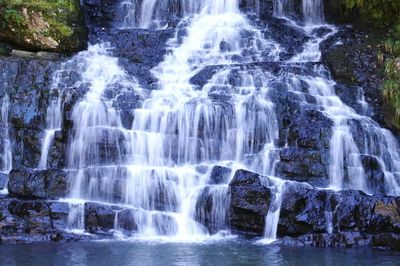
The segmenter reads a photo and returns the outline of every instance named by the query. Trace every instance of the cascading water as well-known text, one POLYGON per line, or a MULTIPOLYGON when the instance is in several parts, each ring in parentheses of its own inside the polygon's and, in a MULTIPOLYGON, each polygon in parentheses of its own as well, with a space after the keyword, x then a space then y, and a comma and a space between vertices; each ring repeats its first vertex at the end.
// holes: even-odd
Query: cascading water
MULTIPOLYGON (((182 18, 176 29, 176 35, 168 42, 168 51, 164 61, 151 71, 158 81, 158 90, 142 92, 136 80, 127 74, 112 55, 112 48, 107 43, 91 45, 87 51, 80 53, 64 64, 59 72, 55 73, 52 89, 62 89, 50 103, 47 113, 47 130, 43 140, 43 152, 38 168, 47 169, 47 158, 54 134, 62 125, 63 98, 69 89, 76 88, 87 94, 74 107, 72 113, 73 129, 69 140, 67 169, 70 173, 72 181, 69 199, 63 199, 70 203, 69 226, 75 233, 84 231, 85 204, 89 201, 115 207, 114 231, 117 237, 132 236, 148 238, 166 236, 180 240, 196 240, 228 229, 229 184, 236 169, 245 168, 267 176, 265 185, 275 192, 266 218, 265 243, 276 240, 281 205, 286 182, 274 176, 276 163, 279 159, 279 148, 275 144, 279 137, 278 120, 274 103, 270 96, 273 84, 281 83, 298 94, 301 101, 307 104, 316 104, 333 122, 333 134, 330 146, 330 171, 331 187, 338 189, 352 188, 370 192, 361 156, 368 155, 378 161, 385 175, 386 193, 400 195, 397 179, 399 174, 399 149, 393 136, 370 119, 357 113, 341 101, 334 91, 335 84, 324 67, 317 64, 310 74, 288 73, 284 74, 262 69, 256 62, 278 62, 288 66, 321 61, 320 44, 336 32, 335 27, 323 24, 322 1, 303 1, 304 24, 287 19, 291 26, 304 31, 309 39, 304 45, 303 50, 285 62, 280 62, 283 48, 253 24, 239 9, 239 0, 172 0, 168 1, 144 0, 126 0, 120 3, 124 14, 118 21, 118 26, 125 28, 161 28, 170 13, 182 18), (132 110, 133 120, 131 125, 124 124, 116 104, 117 97, 128 90, 139 96, 138 108, 132 110), (212 170, 215 165, 231 168, 233 173, 217 183, 212 180, 212 170), (200 86, 190 80, 206 68, 215 68, 208 82, 200 86), (199 198, 211 196, 212 208, 209 213, 198 206, 199 198), (361 142, 352 135, 357 125, 365 133, 361 142), (73 72, 78 74, 77 80, 68 84, 69 75, 63 76, 62 72, 73 72), (314 98, 316 103, 308 103, 305 94, 314 98), (302 84, 307 84, 308 92, 303 91, 302 84), (373 145, 377 141, 383 145, 373 145)), ((292 0, 275 1, 275 16, 285 16, 293 7, 292 0)), ((331 212, 327 212, 327 231, 331 230, 331 212)))
POLYGON ((297 6, 300 1, 288 0, 274 0, 274 15, 278 17, 287 17, 296 16, 296 9, 301 9, 301 15, 303 22, 306 26, 313 25, 324 24, 324 9, 323 0, 301 0, 301 8, 297 8, 297 6))
POLYGON ((120 5, 121 13, 119 16, 119 26, 123 28, 160 28, 172 16, 181 17, 181 18, 200 13, 219 14, 229 12, 234 12, 238 11, 239 2, 235 0, 231 1, 222 1, 204 0, 200 1, 196 0, 123 0, 120 5))
POLYGON ((5 95, 2 99, 0 107, 1 107, 0 120, 0 131, 1 141, 0 146, 1 150, 0 165, 0 175, 2 175, 0 179, 4 181, 4 184, 1 184, 0 189, 0 194, 8 194, 7 187, 7 177, 12 168, 12 154, 10 136, 9 131, 8 116, 10 104, 10 100, 8 95, 5 95))
POLYGON ((302 7, 304 20, 306 24, 320 24, 324 22, 324 11, 323 0, 303 0, 302 3, 302 7))
POLYGON ((56 92, 58 95, 53 96, 54 98, 50 100, 50 103, 47 109, 46 114, 46 129, 43 136, 42 141, 41 155, 40 160, 38 165, 38 169, 43 170, 48 168, 48 158, 51 146, 53 143, 56 132, 62 130, 62 118, 63 106, 62 108, 63 94, 60 83, 61 75, 64 71, 62 66, 61 70, 55 72, 53 79, 53 83, 51 87, 52 93, 56 92))
MULTIPOLYGON (((184 13, 198 13, 189 19, 186 36, 180 43, 178 35, 170 41, 170 54, 153 72, 159 81, 159 89, 152 92, 139 109, 135 109, 132 129, 123 127, 118 113, 104 96, 105 90, 127 85, 127 78, 115 59, 103 53, 101 46, 93 47, 76 57, 87 70, 82 70, 82 83, 88 84, 89 89, 84 99, 75 106, 72 115, 74 127, 69 150, 69 170, 74 172, 70 198, 81 199, 119 205, 125 210, 117 212, 115 230, 121 230, 121 217, 128 211, 137 224, 139 235, 147 237, 161 235, 168 235, 183 238, 208 234, 208 230, 196 221, 196 202, 201 193, 208 187, 214 202, 211 218, 214 232, 227 229, 226 213, 228 208, 227 196, 229 179, 220 184, 214 185, 209 184, 209 176, 212 165, 217 164, 233 167, 238 164, 271 174, 277 157, 274 141, 279 135, 273 103, 269 100, 267 83, 270 77, 258 69, 230 69, 218 71, 200 91, 190 83, 190 78, 207 65, 254 62, 258 60, 277 60, 280 50, 278 43, 264 39, 261 32, 252 26, 238 10, 238 1, 205 1, 197 2, 183 1, 184 13), (199 171, 204 166, 210 170, 205 172, 199 171), (231 77, 236 77, 236 83, 232 84, 231 77), (224 98, 231 100, 227 101, 218 100, 224 98)), ((81 211, 84 201, 71 201, 70 228, 81 229, 81 211)), ((147 20, 151 17, 143 13, 141 19, 147 20)), ((157 5, 145 2, 141 5, 157 5)))
MULTIPOLYGON (((399 184, 398 180, 399 170, 398 163, 400 150, 397 142, 391 132, 382 128, 375 122, 368 117, 359 114, 352 108, 343 103, 339 97, 335 94, 335 84, 325 67, 319 66, 315 66, 315 76, 302 77, 296 76, 297 83, 306 82, 309 86, 309 94, 315 97, 318 105, 322 107, 327 116, 334 122, 333 133, 330 145, 330 167, 329 171, 331 188, 336 189, 358 189, 368 193, 372 193, 372 188, 368 186, 366 174, 361 160, 361 156, 370 156, 376 159, 379 163, 385 175, 385 192, 392 195, 400 195, 399 184), (356 143, 353 132, 359 130, 363 131, 361 144, 356 143), (360 128, 355 129, 355 123, 360 124, 360 128), (377 146, 373 143, 381 143, 377 146)), ((303 0, 303 12, 306 19, 306 25, 303 29, 309 34, 310 40, 303 46, 303 51, 289 60, 291 62, 319 62, 321 58, 321 53, 319 47, 321 43, 332 35, 337 31, 333 26, 327 25, 320 25, 323 21, 323 1, 303 0), (328 32, 320 36, 316 35, 314 30, 320 27, 325 28, 328 32)), ((359 95, 358 101, 362 103, 363 108, 365 109, 366 104, 363 100, 363 95, 359 95)), ((286 3, 278 0, 276 6, 280 7, 286 3)), ((297 27, 296 22, 291 23, 297 27)))

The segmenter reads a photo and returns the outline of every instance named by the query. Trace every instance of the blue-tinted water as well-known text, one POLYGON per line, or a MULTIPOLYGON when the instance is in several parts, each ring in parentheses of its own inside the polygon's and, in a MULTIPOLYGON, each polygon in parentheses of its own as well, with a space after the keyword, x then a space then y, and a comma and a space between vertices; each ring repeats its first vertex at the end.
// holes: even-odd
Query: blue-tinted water
POLYGON ((294 248, 275 246, 256 245, 247 241, 227 241, 204 244, 193 244, 130 242, 96 242, 61 244, 6 245, 0 246, 0 265, 55 265, 59 266, 68 265, 94 265, 98 266, 119 265, 187 265, 195 266, 202 265, 331 265, 400 265, 400 253, 388 250, 371 249, 367 248, 347 249, 340 248, 334 249, 324 248, 294 248))

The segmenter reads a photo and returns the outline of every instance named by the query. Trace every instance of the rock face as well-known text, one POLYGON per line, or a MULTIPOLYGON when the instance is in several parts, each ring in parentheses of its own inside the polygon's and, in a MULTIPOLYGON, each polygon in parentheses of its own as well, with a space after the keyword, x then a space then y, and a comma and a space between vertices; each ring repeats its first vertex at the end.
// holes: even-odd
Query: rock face
POLYGON ((79 0, 73 0, 53 1, 47 0, 38 2, 30 0, 23 2, 13 0, 9 1, 2 0, 0 3, 0 20, 4 22, 0 27, 0 40, 34 51, 38 51, 42 50, 65 53, 69 53, 79 51, 85 48, 87 44, 87 33, 83 14, 81 11, 79 0))
POLYGON ((318 190, 310 186, 296 183, 288 183, 284 192, 278 230, 279 236, 287 236, 282 239, 283 244, 294 245, 319 246, 362 246, 371 245, 379 246, 389 239, 394 239, 393 246, 396 245, 400 228, 400 211, 399 198, 387 196, 370 196, 358 191, 351 190, 339 192, 334 192, 326 190, 318 190))
POLYGON ((0 204, 0 233, 3 243, 25 243, 49 241, 60 242, 69 242, 73 241, 93 239, 93 237, 74 235, 66 232, 69 209, 68 204, 58 202, 37 200, 1 199, 0 204))
POLYGON ((263 233, 265 224, 265 218, 269 208, 270 202, 272 196, 271 191, 266 185, 268 182, 267 178, 254 173, 243 170, 238 170, 235 175, 229 186, 230 188, 230 195, 231 199, 229 215, 229 219, 232 229, 248 233, 252 233, 260 235, 263 233))
POLYGON ((8 190, 11 195, 21 198, 32 199, 57 199, 62 198, 66 196, 68 192, 68 173, 64 171, 51 169, 41 171, 39 170, 20 169, 11 171, 10 176, 9 174, 8 190))

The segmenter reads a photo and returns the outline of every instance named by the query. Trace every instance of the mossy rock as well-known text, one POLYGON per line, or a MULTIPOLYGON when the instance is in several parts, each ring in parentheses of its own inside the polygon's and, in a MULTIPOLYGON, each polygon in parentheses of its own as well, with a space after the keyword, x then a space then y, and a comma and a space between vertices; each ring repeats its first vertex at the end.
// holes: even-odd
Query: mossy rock
POLYGON ((87 44, 87 31, 79 0, 0 0, 0 40, 13 44, 32 51, 46 51, 66 53, 71 53, 85 49, 87 44))

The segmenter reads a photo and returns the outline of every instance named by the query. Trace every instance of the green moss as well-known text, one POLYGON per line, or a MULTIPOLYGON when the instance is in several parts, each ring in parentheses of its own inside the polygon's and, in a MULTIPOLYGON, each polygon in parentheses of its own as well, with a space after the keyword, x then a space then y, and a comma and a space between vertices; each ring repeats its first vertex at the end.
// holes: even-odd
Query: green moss
POLYGON ((357 16, 357 19, 360 19, 367 23, 371 25, 387 26, 397 22, 400 15, 400 1, 398 0, 343 0, 346 9, 348 13, 354 16, 357 16))
POLYGON ((11 32, 16 35, 13 37, 18 40, 29 39, 36 34, 46 37, 50 37, 63 46, 68 46, 67 42, 70 40, 77 41, 85 32, 83 24, 83 18, 78 0, 0 0, 0 30, 11 32), (34 12, 40 15, 49 26, 45 29, 39 29, 32 32, 29 28, 23 12, 24 8, 30 12, 34 12))
POLYGON ((74 31, 68 24, 69 20, 69 15, 74 13, 79 12, 79 6, 77 6, 76 1, 70 0, 0 0, 0 6, 3 5, 6 7, 5 12, 5 20, 10 23, 14 26, 23 26, 22 8, 26 8, 29 10, 33 10, 42 14, 43 16, 49 24, 51 29, 49 35, 56 36, 58 40, 64 37, 68 37, 72 35, 74 31))

